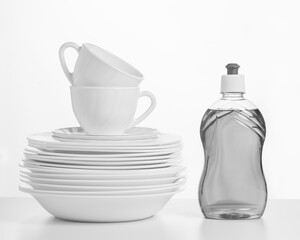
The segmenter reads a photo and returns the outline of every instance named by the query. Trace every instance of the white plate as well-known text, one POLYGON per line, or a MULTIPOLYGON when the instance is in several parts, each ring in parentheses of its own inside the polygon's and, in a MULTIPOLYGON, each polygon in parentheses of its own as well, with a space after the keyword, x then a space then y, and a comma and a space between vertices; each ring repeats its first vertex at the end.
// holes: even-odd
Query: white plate
POLYGON ((169 200, 174 194, 183 190, 183 188, 176 191, 160 194, 145 195, 125 196, 80 196, 64 195, 44 194, 38 191, 29 191, 26 189, 20 188, 20 190, 29 193, 35 197, 36 199, 49 213, 58 218, 66 220, 88 222, 116 222, 140 220, 151 217, 159 211, 169 200))
POLYGON ((24 167, 28 167, 27 166, 31 167, 44 168, 49 169, 47 168, 54 169, 59 169, 90 170, 123 170, 152 169, 163 168, 182 163, 181 159, 179 159, 175 161, 170 161, 166 163, 162 163, 147 165, 130 165, 122 166, 118 165, 112 166, 106 166, 96 165, 98 166, 92 165, 84 165, 64 164, 48 163, 44 162, 40 162, 28 159, 24 159, 22 163, 24 167))
POLYGON ((45 178, 48 176, 42 176, 30 175, 22 173, 21 172, 20 177, 21 177, 35 183, 39 183, 55 185, 81 186, 88 186, 123 187, 137 187, 156 186, 173 183, 179 179, 185 177, 185 173, 183 172, 173 177, 160 178, 146 179, 117 179, 113 178, 101 180, 79 179, 75 178, 71 179, 66 178, 66 179, 53 178, 50 174, 49 178, 45 178))
POLYGON ((69 128, 63 128, 55 130, 52 133, 54 137, 65 139, 71 139, 92 140, 107 140, 112 141, 133 140, 141 140, 145 139, 154 138, 158 136, 159 132, 157 129, 141 127, 135 127, 128 130, 123 134, 121 135, 103 135, 97 136, 91 135, 87 135, 81 127, 71 127, 69 128))
POLYGON ((62 152, 48 151, 37 149, 38 148, 27 147, 24 152, 25 153, 36 154, 46 156, 56 156, 72 158, 72 157, 77 158, 86 158, 99 160, 103 160, 112 161, 109 159, 128 159, 130 158, 133 162, 135 158, 139 159, 141 158, 150 160, 157 159, 168 158, 172 157, 173 154, 179 154, 181 148, 176 149, 169 151, 171 150, 164 150, 152 153, 126 153, 112 154, 103 152, 101 153, 93 153, 89 152, 79 153, 81 152, 74 153, 74 151, 69 152, 67 151, 62 152))
POLYGON ((133 139, 128 138, 122 139, 97 139, 99 140, 93 139, 92 140, 86 139, 67 138, 58 137, 53 135, 52 136, 56 141, 65 142, 71 143, 70 142, 82 143, 86 143, 87 141, 91 143, 99 143, 99 141, 112 142, 121 144, 125 144, 132 143, 130 144, 137 143, 147 143, 156 139, 160 136, 156 134, 151 135, 149 134, 148 136, 144 136, 138 137, 140 139, 131 138, 133 139))
POLYGON ((143 148, 150 149, 158 149, 163 148, 169 146, 176 146, 181 144, 181 137, 175 135, 167 134, 162 134, 156 139, 147 142, 135 141, 134 142, 128 141, 119 142, 113 141, 83 141, 75 142, 77 141, 67 142, 63 142, 56 140, 58 139, 53 138, 51 132, 44 132, 40 133, 34 134, 28 137, 28 142, 32 145, 45 145, 54 148, 54 147, 69 148, 75 147, 78 148, 90 148, 94 147, 97 148, 112 149, 110 148, 119 149, 145 149, 143 148))
POLYGON ((28 166, 24 167, 20 165, 21 168, 25 168, 32 172, 33 173, 46 173, 51 174, 49 173, 58 174, 64 174, 81 175, 85 174, 92 175, 103 175, 101 176, 110 175, 140 175, 155 174, 157 175, 170 173, 179 172, 185 169, 185 165, 181 164, 177 164, 179 165, 173 165, 169 167, 161 168, 148 169, 126 170, 92 170, 74 169, 60 168, 54 169, 48 168, 36 167, 28 166))
POLYGON ((89 194, 89 192, 93 194, 96 193, 100 195, 120 195, 129 193, 130 194, 135 194, 145 193, 144 191, 152 191, 160 190, 158 191, 164 190, 168 191, 171 189, 173 190, 174 187, 182 186, 185 181, 184 177, 178 179, 172 183, 156 185, 138 186, 105 186, 101 185, 85 186, 70 185, 54 184, 47 184, 38 182, 20 177, 20 181, 30 186, 35 190, 55 191, 78 192, 84 192, 89 194))
POLYGON ((129 153, 127 154, 141 153, 155 155, 161 154, 163 152, 169 154, 180 151, 182 149, 181 145, 175 146, 171 148, 153 149, 102 149, 95 147, 75 148, 77 147, 51 147, 44 145, 38 145, 29 143, 28 146, 37 148, 41 150, 52 151, 63 153, 73 153, 77 154, 84 153, 84 154, 89 153, 93 154, 95 153, 100 154, 98 153, 105 154, 122 154, 129 153))
POLYGON ((20 184, 21 187, 30 191, 37 191, 41 193, 48 194, 61 194, 65 195, 92 196, 125 196, 142 195, 157 194, 171 192, 175 191, 179 189, 184 186, 185 182, 181 182, 179 185, 164 188, 154 189, 145 189, 141 190, 125 191, 115 191, 117 192, 109 191, 78 191, 52 190, 44 190, 46 189, 41 190, 37 189, 33 189, 29 184, 21 181, 20 184))
POLYGON ((175 153, 167 156, 163 155, 164 156, 143 157, 127 158, 107 158, 104 156, 102 156, 98 158, 81 157, 81 155, 73 156, 64 155, 60 156, 52 155, 43 155, 25 151, 24 154, 26 158, 29 158, 34 160, 47 161, 51 161, 55 162, 56 161, 60 162, 65 161, 70 162, 90 162, 99 163, 97 162, 110 163, 108 164, 114 163, 118 164, 126 162, 134 164, 134 163, 141 162, 152 162, 167 161, 180 157, 180 153, 175 153))
POLYGON ((69 158, 54 157, 56 158, 50 157, 43 157, 36 155, 25 154, 26 159, 34 160, 35 161, 48 163, 67 164, 75 165, 96 166, 136 166, 145 165, 160 164, 177 161, 181 158, 180 157, 176 157, 168 159, 156 160, 151 160, 131 161, 100 161, 102 160, 95 161, 91 161, 84 159, 74 159, 73 157, 71 161, 69 158))
POLYGON ((26 175, 30 178, 39 178, 60 181, 61 180, 82 182, 83 185, 85 182, 94 181, 107 181, 111 180, 115 181, 120 180, 126 184, 128 180, 129 181, 133 182, 132 180, 137 182, 142 181, 152 181, 160 183, 159 180, 163 180, 162 184, 170 178, 178 177, 185 172, 185 167, 170 167, 170 170, 165 172, 142 173, 132 174, 133 173, 125 174, 127 173, 117 175, 115 174, 93 174, 89 173, 81 174, 58 174, 46 172, 35 173, 31 172, 32 170, 21 167, 20 173, 26 175))
POLYGON ((29 146, 40 148, 42 147, 52 149, 70 149, 80 151, 84 151, 89 150, 91 151, 95 149, 98 151, 102 151, 106 152, 111 151, 115 152, 116 151, 122 152, 124 150, 129 151, 143 151, 143 152, 147 151, 164 150, 162 149, 174 148, 182 146, 181 142, 179 141, 176 142, 171 144, 150 146, 151 145, 143 146, 142 145, 136 146, 129 146, 123 145, 125 146, 109 145, 104 145, 78 144, 61 144, 45 143, 33 141, 29 140, 28 143, 29 146))

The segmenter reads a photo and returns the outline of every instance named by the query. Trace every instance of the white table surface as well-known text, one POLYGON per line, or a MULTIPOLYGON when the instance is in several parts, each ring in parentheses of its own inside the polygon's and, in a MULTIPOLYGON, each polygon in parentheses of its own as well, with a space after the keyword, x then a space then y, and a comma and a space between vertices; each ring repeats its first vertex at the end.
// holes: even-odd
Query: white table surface
POLYGON ((206 239, 210 240, 214 239, 219 240, 241 240, 245 239, 258 240, 263 239, 278 240, 300 240, 300 200, 269 200, 264 216, 260 219, 256 220, 212 220, 204 219, 196 200, 172 199, 164 209, 152 218, 141 221, 122 223, 83 223, 69 222, 57 219, 48 214, 33 198, 0 198, 0 240, 6 240, 17 239, 42 240, 73 239, 71 240, 99 239, 108 240, 112 239, 121 240, 135 240, 133 239, 145 240, 149 239, 156 240, 162 239, 167 240, 174 240, 178 239, 183 240, 193 239, 197 240, 206 239))

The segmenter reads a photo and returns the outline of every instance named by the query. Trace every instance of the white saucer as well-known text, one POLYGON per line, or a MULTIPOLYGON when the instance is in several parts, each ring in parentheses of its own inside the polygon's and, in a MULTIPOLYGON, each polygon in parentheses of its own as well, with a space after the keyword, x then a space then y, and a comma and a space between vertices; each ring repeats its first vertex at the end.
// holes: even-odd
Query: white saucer
POLYGON ((67 128, 63 128, 54 130, 52 133, 54 137, 64 139, 71 139, 92 140, 107 140, 112 141, 133 140, 140 140, 151 139, 155 138, 159 135, 159 131, 155 129, 151 128, 141 127, 134 127, 126 131, 125 132, 124 134, 120 135, 87 135, 81 127, 71 127, 67 128))

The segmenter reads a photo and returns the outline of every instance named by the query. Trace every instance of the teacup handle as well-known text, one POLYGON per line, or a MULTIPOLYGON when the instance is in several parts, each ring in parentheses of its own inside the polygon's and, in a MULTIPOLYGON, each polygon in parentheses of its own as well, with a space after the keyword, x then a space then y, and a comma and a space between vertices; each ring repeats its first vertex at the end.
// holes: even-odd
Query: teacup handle
POLYGON ((65 58, 65 54, 64 54, 66 49, 70 47, 74 49, 79 53, 79 52, 81 49, 81 47, 75 43, 73 42, 66 42, 60 47, 59 52, 59 57, 62 68, 67 78, 72 85, 73 85, 73 73, 71 73, 68 69, 65 58))
POLYGON ((152 113, 156 106, 156 99, 154 95, 151 92, 147 91, 142 91, 140 94, 139 98, 144 97, 149 97, 151 101, 151 103, 147 110, 140 116, 138 118, 134 119, 132 123, 130 124, 129 128, 133 127, 140 123, 141 122, 146 118, 152 113))

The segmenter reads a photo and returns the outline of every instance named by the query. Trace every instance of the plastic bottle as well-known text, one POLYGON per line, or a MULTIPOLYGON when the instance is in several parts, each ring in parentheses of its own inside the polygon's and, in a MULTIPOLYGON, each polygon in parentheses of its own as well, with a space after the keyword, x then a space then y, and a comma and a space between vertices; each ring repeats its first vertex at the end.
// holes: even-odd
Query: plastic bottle
POLYGON ((255 105, 244 98, 245 88, 245 83, 244 76, 238 74, 239 65, 235 64, 227 64, 227 75, 222 75, 221 86, 222 98, 210 107, 206 112, 201 122, 200 133, 205 155, 205 165, 199 187, 199 201, 202 211, 206 218, 217 219, 252 219, 261 217, 264 211, 267 200, 267 189, 262 167, 262 151, 266 132, 265 123, 262 115, 255 105))

